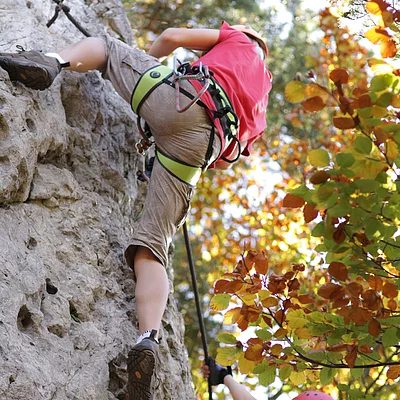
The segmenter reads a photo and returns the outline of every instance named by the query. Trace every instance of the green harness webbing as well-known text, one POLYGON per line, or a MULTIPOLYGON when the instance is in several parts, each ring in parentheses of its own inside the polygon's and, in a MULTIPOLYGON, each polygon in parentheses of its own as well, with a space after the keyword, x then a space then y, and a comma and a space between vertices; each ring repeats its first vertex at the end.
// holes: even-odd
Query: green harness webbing
MULTIPOLYGON (((204 108, 213 112, 215 118, 219 118, 224 131, 225 141, 225 150, 233 140, 239 141, 236 137, 238 122, 237 118, 233 111, 233 108, 227 95, 221 86, 213 79, 209 90, 218 111, 211 110, 202 102, 198 99, 197 104, 204 108)), ((174 74, 172 69, 163 65, 158 65, 151 68, 144 72, 138 81, 133 91, 131 98, 131 106, 133 111, 140 117, 140 108, 149 95, 160 85, 164 83, 174 88, 174 83, 168 79, 174 74)), ((192 166, 163 153, 157 147, 156 152, 157 158, 161 165, 176 178, 190 186, 195 187, 201 175, 204 168, 192 166)), ((180 92, 193 100, 193 95, 180 87, 180 92)), ((211 156, 212 146, 209 146, 206 157, 208 160, 211 156)), ((214 138, 214 128, 213 126, 210 141, 214 138)))

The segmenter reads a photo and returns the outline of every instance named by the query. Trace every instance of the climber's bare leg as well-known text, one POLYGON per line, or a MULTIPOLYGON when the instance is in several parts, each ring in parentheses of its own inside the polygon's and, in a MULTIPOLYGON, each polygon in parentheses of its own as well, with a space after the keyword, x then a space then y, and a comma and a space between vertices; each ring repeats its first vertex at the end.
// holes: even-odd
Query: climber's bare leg
POLYGON ((67 69, 79 72, 86 72, 97 69, 101 69, 104 65, 106 61, 106 54, 104 41, 99 38, 91 38, 93 37, 84 39, 81 41, 73 44, 62 50, 58 54, 65 60, 63 61, 68 62, 72 65, 66 69, 67 69))
POLYGON ((134 270, 137 279, 135 293, 137 313, 139 321, 139 333, 141 334, 146 331, 155 329, 159 331, 163 314, 165 309, 169 290, 168 278, 165 268, 147 247, 138 247, 134 260, 134 270))

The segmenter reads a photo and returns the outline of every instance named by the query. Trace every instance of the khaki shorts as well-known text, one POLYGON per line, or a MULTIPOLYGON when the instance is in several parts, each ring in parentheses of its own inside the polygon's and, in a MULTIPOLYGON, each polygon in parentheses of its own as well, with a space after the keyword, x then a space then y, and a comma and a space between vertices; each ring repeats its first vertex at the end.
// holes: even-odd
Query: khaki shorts
MULTIPOLYGON (((178 228, 185 220, 193 194, 194 189, 171 175, 159 162, 155 160, 142 215, 135 228, 133 237, 125 255, 128 265, 133 268, 135 254, 138 245, 149 248, 162 264, 166 267, 168 259, 168 249, 178 228)), ((205 162, 205 158, 209 143, 212 123, 205 109, 197 105, 192 107, 184 113, 178 113, 175 108, 175 89, 163 83, 153 91, 143 104, 140 111, 141 116, 149 125, 157 146, 161 151, 184 162, 197 167, 202 167, 205 162)), ((133 89, 141 75, 152 66, 159 65, 159 61, 140 50, 134 49, 120 41, 108 36, 104 36, 107 58, 107 62, 102 71, 104 78, 109 79, 118 93, 129 103, 133 89)), ((217 134, 213 144, 213 152, 210 163, 219 155, 221 144, 217 134)), ((195 89, 186 81, 182 81, 181 86, 192 94, 196 94, 195 89)), ((189 102, 188 98, 181 94, 180 102, 181 107, 189 102)))

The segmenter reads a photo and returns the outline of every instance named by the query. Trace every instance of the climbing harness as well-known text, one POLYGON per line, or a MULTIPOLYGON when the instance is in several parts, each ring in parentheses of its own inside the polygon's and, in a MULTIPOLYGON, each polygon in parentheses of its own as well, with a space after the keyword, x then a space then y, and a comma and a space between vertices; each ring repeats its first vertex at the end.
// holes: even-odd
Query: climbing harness
MULTIPOLYGON (((201 336, 205 360, 208 362, 209 358, 208 353, 208 349, 207 338, 205 329, 204 324, 203 314, 201 308, 196 275, 190 243, 187 226, 186 220, 183 225, 183 229, 186 249, 188 258, 188 262, 191 275, 192 283, 193 290, 194 294, 199 325, 201 336)), ((212 387, 210 378, 209 377, 208 382, 209 400, 212 400, 212 387)))
MULTIPOLYGON (((239 125, 239 121, 228 97, 224 90, 213 77, 207 66, 201 64, 193 67, 188 62, 177 67, 177 59, 174 58, 173 68, 162 65, 155 66, 145 71, 136 84, 131 97, 131 108, 138 116, 139 126, 141 127, 140 109, 144 102, 155 89, 162 84, 167 84, 175 89, 176 105, 177 112, 181 113, 186 111, 196 104, 208 110, 212 115, 214 121, 218 119, 222 127, 225 139, 225 151, 234 140, 238 144, 239 148, 238 156, 233 160, 220 157, 226 162, 235 162, 241 154, 240 143, 236 136, 239 125), (190 93, 180 86, 181 80, 197 80, 201 82, 203 87, 195 96, 190 93), (212 110, 199 99, 208 90, 214 102, 216 110, 212 110), (189 103, 181 108, 180 93, 191 99, 189 103)), ((205 161, 202 167, 197 167, 183 162, 162 152, 159 148, 156 148, 156 156, 161 165, 170 173, 178 179, 192 187, 195 187, 202 173, 208 166, 213 150, 212 146, 215 136, 215 124, 213 124, 208 148, 206 154, 205 161)), ((150 147, 151 135, 150 129, 146 130, 139 128, 142 138, 138 143, 137 147, 143 155, 142 149, 150 147)))
POLYGON ((70 14, 71 8, 63 4, 63 0, 53 0, 53 2, 57 4, 55 10, 55 12, 52 18, 48 21, 46 25, 48 28, 55 22, 59 15, 60 11, 63 11, 67 17, 74 25, 76 27, 87 37, 88 37, 92 36, 74 19, 70 14))

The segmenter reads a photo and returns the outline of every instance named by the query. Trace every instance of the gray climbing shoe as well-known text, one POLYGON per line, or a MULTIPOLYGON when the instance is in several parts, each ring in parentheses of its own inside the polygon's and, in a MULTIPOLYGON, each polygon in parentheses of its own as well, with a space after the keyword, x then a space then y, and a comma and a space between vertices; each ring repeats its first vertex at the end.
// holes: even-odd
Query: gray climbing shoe
POLYGON ((40 52, 36 51, 26 51, 22 49, 17 53, 0 53, 0 67, 7 71, 11 80, 14 81, 18 81, 30 88, 38 90, 43 90, 51 86, 52 83, 63 67, 69 66, 69 63, 61 64, 56 58, 47 56, 40 52))
POLYGON ((144 338, 140 343, 134 346, 128 355, 128 386, 129 400, 148 400, 152 399, 151 386, 152 377, 156 366, 156 360, 158 360, 159 345, 154 337, 157 331, 153 330, 149 338, 144 338))

